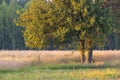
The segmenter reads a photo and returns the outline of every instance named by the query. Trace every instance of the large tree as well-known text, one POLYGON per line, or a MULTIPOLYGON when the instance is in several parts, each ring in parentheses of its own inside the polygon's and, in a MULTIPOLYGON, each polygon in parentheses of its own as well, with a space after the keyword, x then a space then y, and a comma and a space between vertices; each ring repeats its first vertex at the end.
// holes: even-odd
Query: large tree
POLYGON ((110 12, 106 9, 101 7, 102 3, 100 2, 93 3, 93 1, 91 0, 52 0, 52 3, 51 1, 41 0, 32 0, 32 2, 30 4, 28 9, 24 12, 20 12, 19 14, 20 16, 15 21, 18 26, 22 26, 25 28, 24 35, 26 46, 33 48, 40 48, 47 47, 51 43, 54 45, 60 46, 65 43, 77 42, 77 45, 78 49, 81 53, 81 63, 86 63, 84 62, 90 63, 92 60, 92 52, 94 45, 98 45, 106 41, 103 41, 111 29, 111 19, 109 16, 111 15, 107 14, 110 12), (85 56, 86 54, 86 58, 85 56))

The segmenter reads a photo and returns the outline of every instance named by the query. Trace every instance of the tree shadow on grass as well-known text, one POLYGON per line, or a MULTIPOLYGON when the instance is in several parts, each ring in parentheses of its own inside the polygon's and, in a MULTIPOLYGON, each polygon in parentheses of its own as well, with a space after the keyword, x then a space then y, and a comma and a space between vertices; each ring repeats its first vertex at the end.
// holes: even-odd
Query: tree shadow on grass
POLYGON ((112 68, 120 68, 120 65, 114 65, 106 64, 102 65, 88 64, 56 64, 58 65, 54 64, 53 65, 49 64, 51 65, 44 65, 39 67, 39 69, 46 70, 47 69, 52 70, 56 70, 61 69, 65 70, 68 69, 66 70, 80 69, 99 69, 112 68))
POLYGON ((0 73, 11 73, 18 72, 16 73, 21 72, 28 72, 32 70, 71 70, 84 69, 100 69, 113 68, 120 69, 120 65, 116 64, 118 65, 103 64, 103 65, 87 64, 40 64, 42 65, 38 65, 30 66, 25 68, 21 68, 16 70, 9 70, 11 69, 7 70, 0 70, 0 73))

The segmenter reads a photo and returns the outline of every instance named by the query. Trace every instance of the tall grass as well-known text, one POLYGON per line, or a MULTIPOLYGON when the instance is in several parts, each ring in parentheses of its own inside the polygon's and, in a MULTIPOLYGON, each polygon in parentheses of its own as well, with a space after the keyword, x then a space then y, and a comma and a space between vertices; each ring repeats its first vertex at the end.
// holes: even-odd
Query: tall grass
POLYGON ((79 63, 80 59, 79 54, 80 56, 80 52, 78 51, 0 51, 0 80, 119 80, 120 78, 120 51, 119 51, 113 50, 115 51, 94 51, 93 53, 93 57, 94 63, 90 64, 84 64, 84 65, 79 63), (28 66, 30 67, 25 67, 28 66), (16 70, 11 70, 14 69, 16 70), (37 67, 36 65, 37 63, 37 67), (31 65, 33 66, 30 66, 31 65))
MULTIPOLYGON (((31 65, 38 64, 59 64, 63 63, 61 64, 68 63, 79 63, 80 61, 80 52, 78 51, 30 51, 32 50, 28 51, 21 51, 17 50, 19 51, 0 51, 0 69, 15 69, 20 68, 31 65)), ((116 50, 112 51, 113 50, 105 51, 99 51, 95 50, 94 52, 93 50, 93 56, 94 64, 99 66, 100 65, 108 64, 112 65, 116 65, 120 66, 119 63, 120 65, 120 50, 116 50)))

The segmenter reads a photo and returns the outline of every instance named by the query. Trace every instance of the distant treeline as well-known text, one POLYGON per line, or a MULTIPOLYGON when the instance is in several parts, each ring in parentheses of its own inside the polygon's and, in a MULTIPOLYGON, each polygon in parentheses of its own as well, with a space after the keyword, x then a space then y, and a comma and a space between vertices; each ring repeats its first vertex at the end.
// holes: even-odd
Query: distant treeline
MULTIPOLYGON (((0 50, 18 50, 29 49, 31 48, 27 48, 25 45, 23 34, 24 28, 22 27, 17 27, 14 22, 14 19, 18 17, 17 13, 21 10, 23 11, 29 6, 27 5, 30 0, 0 0, 0 50)), ((94 49, 120 49, 120 12, 119 14, 120 10, 120 5, 117 4, 120 4, 120 1, 118 0, 115 1, 112 1, 109 6, 112 5, 113 18, 114 24, 114 28, 112 33, 111 31, 111 33, 107 38, 106 37, 107 41, 104 47, 102 48, 100 48, 96 46, 95 47, 94 49)), ((74 43, 69 43, 69 47, 67 44, 67 47, 65 42, 64 46, 65 45, 62 49, 75 49, 78 47, 74 46, 77 44, 73 42, 74 43)), ((59 49, 59 46, 58 48, 54 48, 53 43, 55 42, 51 42, 50 46, 46 48, 43 49, 55 50, 53 49, 59 49)))

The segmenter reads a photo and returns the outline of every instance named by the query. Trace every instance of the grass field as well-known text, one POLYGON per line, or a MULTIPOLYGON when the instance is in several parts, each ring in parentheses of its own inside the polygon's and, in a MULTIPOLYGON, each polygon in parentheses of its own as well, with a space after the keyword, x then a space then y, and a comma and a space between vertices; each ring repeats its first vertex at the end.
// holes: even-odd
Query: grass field
POLYGON ((90 64, 79 64, 79 52, 77 51, 0 51, 0 80, 120 80, 120 51, 114 50, 116 51, 94 51, 93 53, 93 57, 94 63, 90 64))
POLYGON ((43 65, 35 66, 21 69, 15 70, 1 70, 0 75, 0 80, 119 80, 120 72, 119 73, 120 69, 120 68, 111 67, 107 66, 104 67, 96 66, 92 64, 88 65, 74 64, 56 64, 50 65, 52 64, 47 65, 49 64, 45 64, 43 65))

